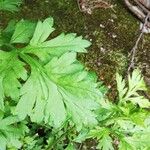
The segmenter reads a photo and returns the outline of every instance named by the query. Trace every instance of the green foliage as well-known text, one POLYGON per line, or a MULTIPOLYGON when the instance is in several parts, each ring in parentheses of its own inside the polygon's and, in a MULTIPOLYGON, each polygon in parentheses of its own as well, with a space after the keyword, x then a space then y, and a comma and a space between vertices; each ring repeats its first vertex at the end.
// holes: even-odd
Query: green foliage
MULTIPOLYGON (((11 117, 6 114, 6 104, 10 111, 10 115, 17 116, 18 120, 19 121, 11 123, 14 127, 17 122, 27 121, 28 116, 31 118, 31 125, 34 121, 35 123, 45 125, 50 128, 59 129, 63 128, 63 124, 68 121, 76 126, 76 130, 80 130, 84 127, 91 127, 97 124, 96 115, 94 112, 99 106, 99 102, 103 100, 103 88, 99 82, 97 82, 96 74, 88 72, 84 66, 76 59, 77 52, 86 52, 86 48, 90 45, 90 42, 83 40, 81 36, 77 38, 76 34, 65 34, 63 33, 52 39, 47 38, 54 31, 52 18, 48 18, 43 21, 38 21, 37 25, 35 23, 23 20, 17 23, 11 21, 9 25, 5 29, 1 31, 1 35, 0 39, 1 43, 0 58, 0 109, 7 117, 11 117)), ((6 143, 2 139, 0 142, 6 147, 6 143)))
POLYGON ((137 104, 142 108, 148 108, 150 107, 150 103, 148 99, 144 98, 144 96, 140 96, 138 92, 141 91, 145 91, 146 89, 146 88, 143 78, 142 79, 141 74, 139 70, 134 70, 133 75, 132 73, 132 77, 128 76, 128 87, 125 86, 125 80, 123 80, 121 76, 120 77, 118 73, 116 76, 117 83, 117 87, 119 94, 119 99, 120 103, 125 103, 129 101, 134 104, 136 105, 137 104))
POLYGON ((22 0, 0 0, 0 10, 9 11, 11 12, 18 11, 18 7, 22 2, 22 0))
POLYGON ((23 122, 18 124, 19 120, 17 117, 13 116, 7 116, 9 117, 1 118, 0 121, 0 149, 5 150, 6 148, 6 144, 9 147, 14 147, 18 149, 22 146, 22 144, 19 140, 21 136, 22 137, 26 134, 24 133, 29 131, 28 130, 26 126, 23 122))
POLYGON ((96 138, 99 142, 98 146, 97 147, 98 149, 107 150, 112 150, 116 149, 123 150, 141 150, 145 149, 146 150, 150 149, 150 114, 147 110, 142 108, 150 108, 150 101, 142 96, 140 96, 138 92, 147 90, 143 79, 139 70, 138 69, 133 71, 132 76, 128 76, 128 85, 126 85, 126 83, 124 79, 117 73, 116 75, 118 94, 117 104, 113 104, 107 100, 97 112, 99 122, 99 126, 98 126, 91 130, 88 136, 88 138, 96 138))
MULTIPOLYGON (((83 142, 88 138, 98 140, 97 149, 104 150, 150 150, 150 113, 146 110, 150 108, 150 101, 140 94, 140 93, 146 90, 146 86, 139 70, 134 70, 131 76, 128 76, 128 83, 118 73, 116 74, 118 97, 113 104, 104 97, 105 89, 98 80, 96 74, 88 71, 77 59, 77 52, 86 52, 86 48, 92 44, 73 33, 67 34, 63 33, 51 39, 50 36, 54 30, 52 18, 48 18, 43 21, 39 21, 36 23, 30 21, 22 20, 18 22, 12 20, 4 30, 0 30, 0 149, 17 150, 17 149, 30 150, 42 150, 57 149, 74 150, 79 148, 77 143, 83 142)), ((1 8, 5 9, 16 10, 21 1, 9 1, 5 0, 0 2, 1 8)))

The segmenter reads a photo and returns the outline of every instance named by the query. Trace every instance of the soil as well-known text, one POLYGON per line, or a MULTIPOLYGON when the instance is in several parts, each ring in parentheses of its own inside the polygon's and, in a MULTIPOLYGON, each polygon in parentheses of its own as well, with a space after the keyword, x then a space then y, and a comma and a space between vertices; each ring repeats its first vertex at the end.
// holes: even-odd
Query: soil
MULTIPOLYGON (((122 0, 111 0, 109 1, 114 8, 97 8, 93 9, 91 14, 89 14, 80 10, 77 3, 77 0, 25 0, 19 12, 13 14, 8 12, 2 13, 0 14, 1 26, 5 26, 9 20, 14 18, 18 20, 23 19, 33 20, 44 19, 50 16, 54 18, 55 22, 56 34, 63 32, 74 32, 78 34, 83 36, 92 42, 92 46, 88 48, 88 54, 79 54, 79 59, 84 63, 85 63, 87 67, 96 72, 99 78, 108 88, 110 92, 109 98, 113 99, 115 95, 114 88, 115 90, 115 74, 117 70, 125 76, 129 61, 128 56, 138 37, 140 32, 139 27, 140 22, 133 14, 129 12, 122 0)), ((139 67, 142 71, 145 77, 146 83, 150 86, 150 34, 145 34, 140 43, 135 60, 136 67, 139 67)))

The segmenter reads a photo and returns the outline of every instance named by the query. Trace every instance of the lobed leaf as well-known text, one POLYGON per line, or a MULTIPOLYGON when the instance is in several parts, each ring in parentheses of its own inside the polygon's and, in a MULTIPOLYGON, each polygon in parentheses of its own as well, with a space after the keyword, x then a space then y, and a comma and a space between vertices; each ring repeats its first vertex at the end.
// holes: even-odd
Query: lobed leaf
POLYGON ((44 121, 44 122, 54 126, 55 127, 60 127, 65 120, 68 114, 71 118, 78 128, 80 128, 84 125, 92 125, 97 123, 96 116, 92 111, 97 108, 98 104, 96 103, 102 98, 102 94, 99 88, 99 84, 94 81, 90 78, 88 78, 88 73, 81 67, 77 67, 73 68, 75 64, 81 66, 76 61, 74 53, 67 53, 58 58, 56 57, 43 67, 32 58, 30 56, 22 55, 22 58, 32 66, 31 70, 31 75, 30 77, 21 89, 21 94, 22 96, 17 106, 16 112, 22 120, 28 115, 30 116, 33 121, 38 122, 44 121), (62 67, 59 73, 57 68, 60 64, 62 67), (56 61, 56 67, 54 64, 56 61), (66 68, 67 71, 65 75, 66 68), (25 105, 28 107, 23 107, 25 105), (69 75, 68 73, 69 70, 69 75))
POLYGON ((21 61, 18 58, 18 56, 16 52, 5 52, 0 50, 0 84, 0 109, 3 110, 4 108, 4 97, 11 97, 13 99, 18 99, 20 94, 19 89, 21 86, 21 84, 18 79, 26 80, 27 76, 27 72, 24 67, 25 64, 21 61))
POLYGON ((33 37, 30 42, 30 43, 24 50, 25 53, 33 53, 43 60, 43 59, 46 59, 42 57, 48 57, 48 55, 55 56, 60 56, 65 53, 70 51, 79 52, 86 52, 85 48, 86 48, 91 45, 89 44, 91 43, 86 40, 83 40, 81 36, 80 37, 76 37, 76 34, 72 33, 70 34, 66 34, 66 35, 63 33, 53 39, 46 41, 50 34, 54 31, 53 24, 53 20, 52 18, 48 18, 42 22, 40 20, 37 24, 33 37))
POLYGON ((99 127, 95 129, 90 131, 89 136, 93 138, 96 138, 98 141, 97 149, 104 150, 114 150, 113 145, 113 141, 109 134, 110 134, 108 129, 104 127, 105 128, 101 127, 99 127))
POLYGON ((128 79, 128 87, 126 87, 125 80, 123 80, 121 76, 118 74, 116 75, 117 85, 117 89, 119 93, 119 100, 122 104, 122 102, 125 103, 128 101, 129 101, 134 104, 138 104, 141 108, 148 108, 150 107, 150 103, 149 100, 138 94, 139 91, 144 91, 146 90, 146 86, 142 76, 141 75, 140 71, 137 69, 135 70, 134 70, 131 76, 129 74, 128 79))

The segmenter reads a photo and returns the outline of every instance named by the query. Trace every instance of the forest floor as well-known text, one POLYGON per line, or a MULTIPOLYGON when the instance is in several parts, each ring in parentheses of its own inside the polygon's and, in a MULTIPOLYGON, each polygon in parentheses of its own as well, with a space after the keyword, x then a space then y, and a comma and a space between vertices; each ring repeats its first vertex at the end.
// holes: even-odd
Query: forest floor
MULTIPOLYGON (((138 19, 131 13, 129 12, 122 0, 111 0, 111 4, 115 7, 106 9, 102 8, 98 8, 93 10, 92 14, 88 14, 80 11, 76 0, 25 0, 25 2, 22 6, 20 12, 12 14, 10 13, 0 13, 1 26, 5 26, 8 22, 8 20, 16 18, 17 19, 24 19, 33 20, 44 19, 50 16, 54 18, 55 22, 56 34, 63 32, 73 32, 84 37, 92 42, 92 46, 88 49, 88 53, 79 55, 79 59, 84 63, 85 63, 87 67, 96 72, 100 80, 102 80, 109 89, 109 98, 112 99, 115 94, 114 90, 115 84, 114 80, 116 71, 117 71, 125 75, 129 64, 129 58, 128 56, 138 37, 140 33, 139 25, 140 23, 138 19)), ((141 69, 145 77, 146 82, 150 87, 150 34, 145 34, 139 44, 136 57, 135 58, 135 65, 141 69)))

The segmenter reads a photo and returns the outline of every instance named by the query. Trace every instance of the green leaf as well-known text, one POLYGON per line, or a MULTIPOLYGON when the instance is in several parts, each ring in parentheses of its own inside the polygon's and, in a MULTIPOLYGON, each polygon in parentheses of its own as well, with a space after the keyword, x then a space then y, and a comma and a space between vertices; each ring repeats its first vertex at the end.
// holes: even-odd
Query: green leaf
POLYGON ((4 94, 3 83, 3 79, 4 78, 0 77, 0 110, 4 110, 4 99, 5 95, 4 94))
POLYGON ((55 57, 47 64, 43 67, 32 58, 30 56, 24 55, 20 56, 31 66, 31 75, 30 77, 21 89, 21 94, 22 96, 17 106, 16 111, 20 118, 23 119, 28 115, 30 116, 33 121, 38 122, 44 121, 49 124, 55 127, 60 127, 65 120, 68 114, 80 130, 83 124, 88 126, 93 125, 97 123, 93 110, 97 108, 98 106, 97 102, 102 98, 102 94, 99 88, 99 84, 95 82, 95 80, 91 78, 87 72, 83 68, 75 58, 77 56, 73 53, 66 53, 59 58, 55 57), (57 66, 61 66, 60 71, 58 70, 57 66), (23 107, 24 105, 29 107, 23 107), (76 66, 79 65, 79 67, 76 66))
POLYGON ((1 31, 1 37, 0 46, 4 45, 8 45, 10 42, 12 36, 15 30, 16 22, 15 20, 10 20, 7 26, 4 30, 1 31))
POLYGON ((35 31, 33 37, 30 42, 30 45, 35 46, 39 45, 45 41, 48 37, 54 30, 53 26, 52 28, 53 24, 53 18, 48 18, 44 20, 43 23, 40 21, 38 21, 35 31))
POLYGON ((148 112, 145 110, 136 110, 134 113, 133 111, 131 115, 130 113, 130 117, 132 121, 138 125, 145 126, 145 120, 147 120, 147 117, 150 115, 149 112, 148 112))
POLYGON ((25 132, 28 132, 28 130, 26 126, 22 123, 21 124, 17 124, 18 120, 19 121, 17 117, 11 116, 9 116, 9 117, 1 119, 0 122, 0 149, 5 150, 7 145, 11 145, 10 144, 16 148, 21 148, 21 142, 19 140, 23 135, 24 137, 25 132))
POLYGON ((55 38, 47 41, 46 40, 54 29, 52 26, 53 26, 53 20, 52 18, 48 18, 42 22, 40 20, 37 24, 33 37, 30 42, 30 43, 24 50, 24 52, 29 53, 33 53, 35 54, 41 59, 46 56, 51 55, 60 56, 65 53, 69 51, 80 52, 86 52, 85 48, 86 48, 91 45, 89 44, 91 43, 86 40, 83 40, 81 36, 80 37, 76 37, 76 34, 70 33, 72 34, 61 34, 55 38))
POLYGON ((117 89, 119 93, 119 99, 120 103, 127 103, 125 102, 129 101, 134 104, 137 105, 137 104, 142 108, 148 108, 150 107, 150 103, 148 99, 147 99, 142 96, 140 96, 138 92, 140 91, 144 91, 146 90, 146 86, 142 76, 141 75, 140 71, 137 69, 135 70, 134 70, 131 76, 129 74, 128 79, 128 88, 126 87, 125 82, 119 74, 116 75, 117 85, 117 89))
POLYGON ((21 144, 19 140, 24 133, 20 131, 19 120, 29 121, 25 119, 28 115, 32 124, 34 122, 44 126, 51 126, 55 129, 59 130, 64 127, 64 124, 76 126, 76 130, 80 131, 84 127, 90 128, 97 124, 95 110, 100 106, 99 103, 103 101, 103 88, 101 83, 97 82, 97 75, 87 71, 85 67, 81 63, 77 61, 77 52, 86 52, 85 48, 89 46, 90 42, 82 39, 82 37, 76 37, 76 34, 62 34, 55 38, 50 40, 47 40, 54 29, 53 26, 53 18, 48 18, 42 22, 39 21, 35 29, 33 24, 23 20, 16 24, 15 31, 14 29, 14 24, 11 31, 10 26, 3 31, 4 34, 9 32, 9 38, 12 34, 11 40, 8 44, 5 42, 0 51, 0 108, 2 113, 0 123, 0 137, 3 149, 8 148, 12 148, 14 144, 16 149, 20 149, 21 144), (9 117, 10 112, 17 118, 9 117), (20 46, 28 45, 19 49, 20 43, 24 43, 20 46), (2 119, 4 115, 8 117, 3 119, 2 119))
POLYGON ((68 147, 64 149, 66 150, 76 150, 75 146, 71 143, 68 144, 70 145, 66 146, 68 147))
POLYGON ((84 128, 80 131, 79 135, 76 135, 78 136, 74 138, 73 141, 79 143, 83 143, 81 142, 85 141, 88 136, 90 130, 86 128, 84 128))
POLYGON ((125 85, 126 87, 125 80, 122 79, 122 75, 121 77, 117 72, 116 74, 117 88, 119 95, 119 99, 121 102, 124 97, 127 91, 127 87, 126 89, 125 85))
POLYGON ((3 31, 4 34, 6 35, 11 34, 12 35, 15 30, 16 22, 16 20, 12 20, 14 19, 10 20, 7 26, 3 31))
POLYGON ((119 149, 120 150, 136 150, 134 146, 133 148, 132 144, 131 146, 130 143, 129 143, 124 140, 122 140, 121 142, 120 140, 119 149))
POLYGON ((59 56, 66 52, 70 51, 79 52, 86 52, 85 48, 89 46, 91 44, 85 40, 82 40, 82 37, 76 37, 76 34, 68 34, 66 35, 62 33, 62 34, 55 38, 51 40, 44 42, 40 44, 40 42, 36 47, 32 47, 32 42, 31 45, 28 49, 29 49, 28 52, 32 52, 36 54, 42 50, 47 53, 48 53, 52 55, 59 56))
POLYGON ((143 96, 139 96, 131 98, 128 100, 130 101, 134 104, 138 104, 141 108, 150 108, 150 101, 143 96))
POLYGON ((5 129, 5 126, 8 126, 15 123, 19 121, 18 117, 14 116, 8 116, 7 118, 1 119, 0 123, 0 127, 2 130, 3 126, 5 129))
POLYGON ((11 12, 18 11, 18 7, 22 2, 22 0, 0 0, 0 10, 10 11, 11 12))
POLYGON ((90 137, 95 138, 99 139, 98 140, 98 142, 97 149, 104 150, 114 150, 113 145, 113 141, 109 134, 110 134, 108 129, 106 128, 97 127, 96 129, 90 131, 89 137, 92 138, 90 137))
POLYGON ((62 99, 59 93, 58 93, 56 85, 54 85, 51 81, 47 80, 45 76, 43 75, 37 74, 35 69, 35 71, 34 73, 33 71, 31 76, 21 90, 21 94, 23 95, 20 100, 16 108, 18 113, 17 113, 21 119, 24 119, 25 118, 27 114, 31 116, 32 121, 36 122, 40 122, 44 120, 45 118, 45 122, 50 124, 50 119, 52 120, 54 125, 57 127, 61 125, 62 121, 66 120, 65 119, 65 109, 63 104, 62 99), (24 105, 29 106, 27 107, 23 107, 24 105), (51 119, 50 117, 51 115, 51 119))
POLYGON ((98 149, 103 150, 114 150, 113 145, 112 146, 113 141, 111 137, 108 135, 104 135, 106 136, 103 136, 99 142, 98 146, 97 147, 98 149))
POLYGON ((35 23, 28 21, 23 20, 19 21, 16 25, 15 29, 14 34, 13 34, 10 42, 13 43, 30 43, 28 42, 32 39, 31 38, 33 35, 35 28, 35 23))
POLYGON ((148 128, 148 131, 144 132, 142 131, 137 134, 135 133, 132 137, 130 136, 124 138, 123 141, 122 140, 120 146, 119 150, 137 150, 137 149, 141 150, 145 149, 148 150, 150 147, 150 139, 149 141, 150 137, 149 139, 150 135, 150 131, 148 128))
POLYGON ((4 98, 5 96, 9 97, 9 95, 12 99, 16 99, 19 98, 20 92, 19 94, 19 89, 21 86, 21 84, 18 79, 26 80, 27 76, 27 73, 24 67, 25 64, 21 61, 19 60, 16 52, 5 52, 0 50, 0 84, 0 109, 4 110, 4 98))
POLYGON ((135 69, 132 74, 132 76, 129 75, 128 77, 129 89, 130 93, 131 91, 134 92, 135 92, 139 90, 145 91, 146 90, 146 86, 143 78, 140 71, 138 70, 140 69, 135 69))
POLYGON ((150 147, 149 140, 150 134, 150 130, 149 126, 143 125, 146 119, 145 118, 142 125, 138 124, 136 124, 136 122, 129 121, 125 120, 119 120, 119 117, 117 121, 116 122, 116 126, 118 123, 119 127, 118 130, 119 132, 117 133, 122 132, 122 135, 118 139, 120 140, 119 149, 120 150, 138 150, 136 149, 142 150, 142 149, 150 147))

